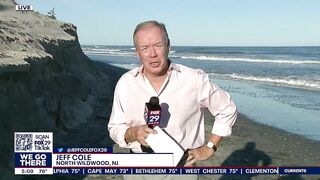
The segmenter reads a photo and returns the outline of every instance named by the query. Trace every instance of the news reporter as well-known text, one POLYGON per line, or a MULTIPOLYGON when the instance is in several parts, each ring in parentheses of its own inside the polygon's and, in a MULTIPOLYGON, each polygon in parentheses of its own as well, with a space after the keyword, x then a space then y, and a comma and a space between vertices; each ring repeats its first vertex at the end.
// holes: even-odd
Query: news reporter
POLYGON ((141 152, 140 145, 148 146, 145 140, 149 133, 157 133, 156 131, 148 127, 143 117, 144 105, 152 96, 157 96, 160 100, 160 104, 165 102, 168 106, 168 115, 161 117, 168 122, 163 128, 179 143, 186 149, 190 149, 187 161, 186 166, 192 165, 198 161, 205 160, 213 156, 219 145, 222 138, 231 134, 232 128, 237 116, 236 107, 229 94, 222 90, 216 85, 211 83, 207 74, 201 70, 191 68, 178 64, 172 63, 168 58, 170 46, 170 41, 164 24, 154 21, 148 21, 138 24, 134 32, 133 38, 137 56, 141 62, 141 66, 126 73, 120 78, 115 89, 112 112, 109 120, 108 129, 111 137, 120 147, 129 148, 134 152, 141 152), (211 134, 207 140, 205 140, 204 127, 204 111, 205 107, 209 109, 215 119, 211 134))

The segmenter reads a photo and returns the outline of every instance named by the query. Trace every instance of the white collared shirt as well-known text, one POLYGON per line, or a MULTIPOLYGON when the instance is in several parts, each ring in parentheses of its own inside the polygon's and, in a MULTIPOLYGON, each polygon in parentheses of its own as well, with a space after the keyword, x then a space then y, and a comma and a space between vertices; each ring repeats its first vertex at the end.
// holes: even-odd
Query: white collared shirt
POLYGON ((220 136, 229 136, 232 131, 232 126, 235 122, 237 116, 236 107, 229 94, 222 90, 216 85, 211 83, 207 74, 201 70, 190 68, 182 65, 171 63, 168 70, 169 75, 167 76, 158 94, 146 77, 142 73, 143 65, 124 74, 119 80, 115 88, 113 106, 108 125, 108 129, 110 133, 110 137, 121 147, 130 148, 135 152, 141 152, 140 145, 137 141, 127 144, 124 138, 125 132, 129 127, 146 124, 144 117, 145 102, 149 102, 150 97, 157 96, 162 108, 160 127, 165 129, 183 148, 196 148, 204 144, 205 139, 204 126, 204 108, 208 108, 215 118, 215 120, 211 133, 220 136))

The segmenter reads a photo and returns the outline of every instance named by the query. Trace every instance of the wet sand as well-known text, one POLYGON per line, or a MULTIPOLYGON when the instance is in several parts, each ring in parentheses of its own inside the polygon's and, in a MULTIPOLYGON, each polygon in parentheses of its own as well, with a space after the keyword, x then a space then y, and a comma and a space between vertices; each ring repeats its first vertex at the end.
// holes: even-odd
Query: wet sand
MULTIPOLYGON (((320 166, 320 142, 307 139, 303 137, 272 127, 254 122, 243 115, 239 114, 237 121, 233 127, 233 132, 231 136, 224 138, 219 147, 215 155, 206 161, 198 162, 196 166, 320 166)), ((319 177, 312 175, 290 176, 265 175, 249 176, 240 175, 242 176, 203 175, 199 175, 199 179, 207 180, 208 179, 319 179, 319 177)), ((205 126, 206 134, 208 134, 211 130, 214 119, 207 110, 206 112, 205 119, 205 126)), ((98 175, 94 176, 87 176, 86 179, 123 179, 122 176, 103 176, 98 175)), ((116 151, 124 152, 125 150, 117 148, 116 151)))
MULTIPOLYGON (((208 160, 198 163, 199 166, 320 166, 320 142, 307 139, 298 135, 293 134, 280 129, 257 123, 247 118, 246 116, 239 114, 237 121, 234 126, 232 135, 224 139, 220 145, 215 155, 208 160)), ((319 177, 307 175, 291 177, 285 176, 281 177, 272 175, 260 175, 251 178, 264 179, 281 179, 285 178, 294 179, 318 179, 319 177)), ((206 112, 206 132, 209 133, 212 127, 213 119, 209 112, 206 112)), ((224 179, 251 179, 247 176, 234 177, 236 176, 224 176, 224 179)), ((219 179, 219 176, 201 176, 200 179, 219 179)))

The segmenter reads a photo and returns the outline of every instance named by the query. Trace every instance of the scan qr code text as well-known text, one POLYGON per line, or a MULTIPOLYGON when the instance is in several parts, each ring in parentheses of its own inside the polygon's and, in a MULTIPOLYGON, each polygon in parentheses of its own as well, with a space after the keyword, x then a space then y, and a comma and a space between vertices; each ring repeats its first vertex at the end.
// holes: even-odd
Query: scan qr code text
POLYGON ((51 144, 52 143, 50 139, 50 136, 48 135, 43 135, 39 134, 41 135, 35 135, 35 139, 34 144, 35 142, 34 146, 35 144, 35 150, 50 150, 51 144))

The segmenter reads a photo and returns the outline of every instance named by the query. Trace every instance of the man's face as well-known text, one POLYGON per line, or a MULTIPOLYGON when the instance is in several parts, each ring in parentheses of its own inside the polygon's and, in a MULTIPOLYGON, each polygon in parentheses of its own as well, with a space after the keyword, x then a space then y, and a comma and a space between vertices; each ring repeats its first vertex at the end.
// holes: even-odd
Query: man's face
POLYGON ((135 37, 136 47, 136 53, 141 62, 144 66, 144 68, 143 72, 147 75, 155 76, 159 76, 163 75, 167 72, 168 66, 168 59, 169 45, 167 45, 167 40, 165 37, 164 33, 156 26, 150 25, 141 29, 137 32, 135 37))

